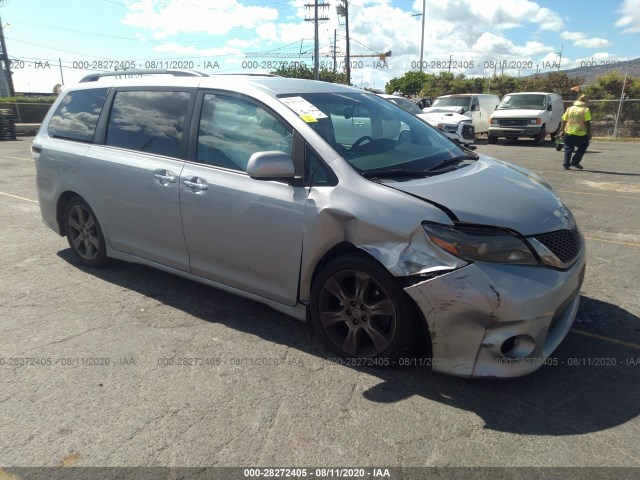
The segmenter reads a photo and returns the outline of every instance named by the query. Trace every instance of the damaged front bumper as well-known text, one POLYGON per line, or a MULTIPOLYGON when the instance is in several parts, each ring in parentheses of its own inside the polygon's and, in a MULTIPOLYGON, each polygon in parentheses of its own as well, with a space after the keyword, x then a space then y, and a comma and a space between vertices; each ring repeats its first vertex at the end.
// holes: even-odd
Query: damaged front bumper
POLYGON ((475 377, 514 377, 528 374, 542 366, 568 333, 577 313, 580 289, 585 273, 585 251, 567 271, 543 267, 521 266, 476 262, 449 273, 414 284, 405 288, 424 314, 431 336, 433 370, 452 375, 475 377))

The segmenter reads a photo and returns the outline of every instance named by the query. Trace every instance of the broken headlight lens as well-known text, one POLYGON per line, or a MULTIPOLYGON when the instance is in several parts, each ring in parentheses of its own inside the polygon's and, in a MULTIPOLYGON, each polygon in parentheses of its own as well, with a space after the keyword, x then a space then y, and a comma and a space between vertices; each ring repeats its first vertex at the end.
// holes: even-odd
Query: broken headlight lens
POLYGON ((430 240, 437 246, 451 254, 468 261, 480 261, 528 265, 538 265, 539 263, 533 253, 525 242, 508 231, 495 228, 472 226, 450 226, 423 222, 423 227, 430 240))

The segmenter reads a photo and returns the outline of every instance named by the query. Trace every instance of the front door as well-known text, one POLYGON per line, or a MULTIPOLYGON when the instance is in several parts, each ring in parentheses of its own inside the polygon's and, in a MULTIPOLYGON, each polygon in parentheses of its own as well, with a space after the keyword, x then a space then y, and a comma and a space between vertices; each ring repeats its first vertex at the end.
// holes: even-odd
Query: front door
POLYGON ((180 198, 183 230, 190 259, 191 272, 199 276, 291 306, 296 305, 302 249, 304 208, 307 200, 307 189, 284 182, 255 180, 246 175, 247 162, 253 153, 261 151, 281 151, 291 155, 293 133, 291 128, 265 107, 243 97, 207 92, 200 98, 201 111, 199 124, 193 126, 197 129, 197 151, 193 160, 186 163, 180 178, 180 198))

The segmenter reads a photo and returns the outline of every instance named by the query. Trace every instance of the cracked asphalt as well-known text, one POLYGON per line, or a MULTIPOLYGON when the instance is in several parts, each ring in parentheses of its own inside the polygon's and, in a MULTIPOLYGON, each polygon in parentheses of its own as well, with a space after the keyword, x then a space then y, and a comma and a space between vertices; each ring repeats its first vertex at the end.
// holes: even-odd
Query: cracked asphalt
POLYGON ((183 467, 218 466, 488 466, 640 466, 640 283, 640 159, 637 153, 640 143, 594 141, 583 162, 585 171, 562 171, 560 155, 550 142, 537 148, 525 141, 492 145, 479 141, 478 151, 528 167, 550 182, 572 210, 587 239, 588 266, 577 323, 553 357, 556 362, 525 378, 499 381, 458 379, 437 374, 422 366, 383 370, 351 367, 332 362, 306 325, 259 304, 142 266, 116 262, 104 270, 90 270, 75 265, 66 241, 41 224, 29 138, 0 142, 0 248, 0 465, 7 467, 60 466, 160 466, 183 467))

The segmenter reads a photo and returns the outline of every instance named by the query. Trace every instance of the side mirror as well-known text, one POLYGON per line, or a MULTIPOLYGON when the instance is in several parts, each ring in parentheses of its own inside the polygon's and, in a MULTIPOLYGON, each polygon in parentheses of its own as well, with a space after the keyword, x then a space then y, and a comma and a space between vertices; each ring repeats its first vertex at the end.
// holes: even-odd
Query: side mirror
POLYGON ((279 151, 265 151, 263 152, 257 152, 251 155, 247 165, 247 173, 251 178, 261 180, 289 180, 295 178, 295 167, 292 158, 286 153, 279 151))
POLYGON ((552 111, 552 104, 548 104, 547 106, 547 110, 550 111, 552 111))

